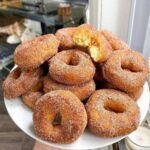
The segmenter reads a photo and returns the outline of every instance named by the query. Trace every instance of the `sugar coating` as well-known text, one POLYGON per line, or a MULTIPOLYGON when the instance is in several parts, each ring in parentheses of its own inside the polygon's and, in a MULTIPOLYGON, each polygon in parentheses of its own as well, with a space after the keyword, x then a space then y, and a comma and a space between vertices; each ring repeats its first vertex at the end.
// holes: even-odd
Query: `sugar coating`
POLYGON ((59 42, 56 37, 52 34, 48 34, 46 35, 40 36, 33 39, 29 41, 23 43, 16 47, 14 54, 14 58, 15 64, 16 64, 21 68, 23 68, 27 70, 31 70, 38 67, 47 60, 57 53, 59 44, 59 42))
POLYGON ((95 82, 92 80, 89 81, 89 82, 78 85, 66 85, 53 80, 48 74, 44 79, 44 87, 43 89, 45 93, 55 90, 68 90, 72 92, 82 101, 86 99, 95 91, 96 87, 95 82))
POLYGON ((95 91, 89 99, 86 105, 86 108, 88 116, 88 126, 93 133, 99 136, 106 137, 113 137, 122 136, 128 134, 137 128, 139 123, 140 115, 140 111, 138 105, 126 94, 122 92, 116 90, 110 89, 101 89, 103 90, 99 90, 95 91), (120 107, 122 111, 123 112, 117 113, 115 112, 110 110, 110 111, 105 108, 106 104, 109 106, 112 105, 116 108, 114 109, 119 111, 120 107))
POLYGON ((85 128, 87 124, 87 115, 84 106, 80 101, 72 92, 68 91, 60 90, 55 90, 57 91, 52 91, 46 94, 39 99, 36 104, 34 108, 33 115, 33 119, 35 131, 40 138, 57 143, 70 143, 74 141, 83 133, 85 128), (61 124, 57 126, 53 126, 53 124, 52 123, 57 113, 60 113, 62 118, 61 120, 61 124))
POLYGON ((24 94, 31 89, 39 82, 41 77, 43 73, 42 69, 41 68, 35 69, 31 71, 25 71, 19 68, 17 68, 11 72, 10 73, 7 77, 3 83, 3 88, 5 97, 7 97, 9 99, 17 97, 22 95, 23 94, 24 94), (19 78, 18 76, 19 73, 19 78))
POLYGON ((121 50, 115 51, 104 65, 103 68, 103 73, 104 77, 106 80, 117 88, 128 93, 137 91, 139 89, 143 86, 147 78, 148 74, 148 64, 146 60, 141 54, 137 52, 132 50, 127 49, 125 50, 121 50))
POLYGON ((75 50, 66 50, 68 51, 63 51, 56 54, 49 62, 49 73, 52 79, 53 79, 61 83, 71 85, 76 85, 84 83, 90 81, 93 77, 95 73, 95 67, 93 63, 87 54, 83 52, 75 50), (68 64, 71 62, 73 65, 68 64))
POLYGON ((101 32, 108 41, 112 47, 113 49, 113 50, 128 49, 129 49, 129 46, 123 41, 116 36, 111 32, 106 30, 102 30, 101 32))

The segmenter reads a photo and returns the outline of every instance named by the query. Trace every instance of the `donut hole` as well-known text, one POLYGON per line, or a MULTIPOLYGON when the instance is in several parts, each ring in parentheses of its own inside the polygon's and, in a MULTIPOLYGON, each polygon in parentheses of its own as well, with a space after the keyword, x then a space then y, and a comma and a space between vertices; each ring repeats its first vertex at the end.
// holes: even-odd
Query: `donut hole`
POLYGON ((17 68, 14 72, 13 77, 14 79, 18 79, 21 75, 21 69, 17 68))
POLYGON ((125 112, 125 108, 124 107, 121 103, 111 100, 107 100, 104 105, 104 108, 108 111, 116 113, 124 113, 125 112))
POLYGON ((59 111, 57 114, 56 112, 54 119, 52 123, 54 127, 55 126, 61 125, 62 119, 62 117, 59 111))
POLYGON ((139 72, 142 71, 138 68, 134 66, 135 65, 130 62, 127 61, 121 64, 121 68, 124 70, 132 72, 139 72))
POLYGON ((75 55, 73 55, 69 60, 67 63, 67 65, 73 66, 77 66, 79 63, 79 57, 75 55))

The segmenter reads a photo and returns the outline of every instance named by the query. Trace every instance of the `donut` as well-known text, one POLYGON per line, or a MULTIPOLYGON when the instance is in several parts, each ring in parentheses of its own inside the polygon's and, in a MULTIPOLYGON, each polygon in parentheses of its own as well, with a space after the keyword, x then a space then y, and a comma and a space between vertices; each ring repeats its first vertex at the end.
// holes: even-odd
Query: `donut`
POLYGON ((101 63, 105 62, 110 56, 112 53, 112 48, 108 42, 105 38, 100 32, 97 32, 93 35, 95 36, 92 36, 90 45, 89 46, 89 51, 90 55, 94 61, 94 62, 101 63))
POLYGON ((74 27, 66 27, 68 28, 59 29, 55 34, 55 35, 60 42, 60 47, 59 45, 60 49, 71 49, 75 48, 75 43, 74 43, 72 38, 74 31, 75 33, 76 28, 74 27))
POLYGON ((84 29, 82 28, 86 29, 85 28, 89 30, 89 29, 91 30, 95 30, 91 25, 87 24, 83 24, 78 27, 69 27, 57 30, 56 34, 55 35, 60 42, 60 47, 59 45, 60 50, 64 50, 76 48, 80 49, 85 50, 85 49, 76 44, 73 39, 73 36, 77 29, 79 28, 84 29))
POLYGON ((52 91, 42 96, 37 102, 34 108, 33 113, 33 118, 34 128, 37 135, 42 139, 56 143, 71 143, 75 141, 84 131, 85 128, 87 124, 87 115, 84 106, 80 101, 72 92, 63 90, 55 90, 57 91, 52 91))
POLYGON ((94 80, 90 80, 89 82, 78 85, 68 85, 60 83, 57 82, 52 79, 48 76, 47 75, 44 79, 44 87, 43 89, 45 93, 55 90, 68 90, 75 94, 78 98, 82 101, 86 99, 94 92, 96 88, 94 80))
POLYGON ((148 74, 148 64, 144 57, 139 53, 135 51, 126 49, 127 50, 121 50, 115 51, 103 66, 103 73, 104 77, 109 83, 113 85, 118 89, 119 89, 128 93, 137 91, 139 89, 143 86, 147 78, 148 74))
POLYGON ((136 129, 138 127, 140 118, 140 111, 138 105, 126 94, 122 92, 116 90, 110 89, 101 89, 103 90, 98 90, 93 93, 89 99, 86 105, 86 107, 88 118, 88 126, 92 133, 93 133, 98 136, 107 137, 116 137, 125 135, 130 133, 136 129))
POLYGON ((27 70, 31 70, 38 67, 42 64, 47 60, 57 53, 58 48, 59 44, 59 42, 56 37, 52 34, 48 34, 46 35, 40 36, 33 39, 29 41, 23 43, 16 47, 14 54, 14 60, 15 64, 16 64, 21 68, 23 68, 27 70))
POLYGON ((91 80, 93 77, 95 73, 95 67, 89 56, 85 53, 77 50, 66 50, 68 51, 63 51, 56 54, 49 62, 49 73, 52 79, 56 80, 58 82, 65 84, 71 85, 75 85, 82 84, 91 80))
POLYGON ((88 47, 88 51, 90 55, 95 62, 100 62, 98 63, 104 62, 108 59, 112 52, 112 48, 111 46, 105 38, 101 33, 102 32, 98 32, 92 28, 89 27, 79 26, 76 30, 73 35, 73 39, 74 43, 75 43, 80 46, 84 47, 88 47))
POLYGON ((106 30, 102 30, 101 32, 108 41, 110 44, 113 50, 128 49, 129 49, 128 45, 116 36, 112 33, 111 32, 106 30))
POLYGON ((35 86, 39 81, 41 76, 42 76, 43 72, 41 68, 36 69, 31 71, 25 71, 18 67, 11 72, 10 73, 7 77, 3 83, 3 88, 5 97, 9 99, 17 97, 22 95, 23 94, 24 94, 35 86))
POLYGON ((40 91, 34 92, 30 91, 22 95, 22 101, 25 102, 23 103, 29 107, 29 108, 34 109, 35 104, 39 98, 44 94, 40 91))
POLYGON ((40 79, 40 80, 31 90, 26 93, 22 95, 22 100, 26 106, 27 106, 32 109, 34 108, 36 102, 43 94, 43 78, 40 79))
POLYGON ((141 96, 143 91, 143 87, 141 87, 141 88, 134 92, 126 93, 126 95, 127 93, 129 97, 130 97, 135 101, 137 101, 140 97, 141 96))
MULTIPOLYGON (((125 93, 135 101, 137 101, 140 97, 143 91, 143 87, 142 87, 136 91, 127 93, 125 91, 125 93)), ((101 89, 111 89, 120 90, 116 88, 116 87, 105 81, 101 83, 100 86, 101 89)), ((122 90, 122 92, 123 92, 123 91, 122 90)))

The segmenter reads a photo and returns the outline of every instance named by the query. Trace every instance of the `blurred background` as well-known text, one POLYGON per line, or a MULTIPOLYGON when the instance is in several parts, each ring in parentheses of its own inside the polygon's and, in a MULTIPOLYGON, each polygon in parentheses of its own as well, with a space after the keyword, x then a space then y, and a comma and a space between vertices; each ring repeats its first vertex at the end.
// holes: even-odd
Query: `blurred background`
MULTIPOLYGON (((150 57, 150 0, 94 0, 28 0, 0 0, 0 85, 13 66, 13 52, 17 45, 21 43, 29 40, 37 36, 49 33, 55 33, 58 29, 66 27, 75 26, 85 23, 90 23, 98 29, 106 29, 110 30, 119 37, 123 40, 128 43, 131 48, 140 52, 144 54, 149 61, 150 57)), ((31 150, 34 144, 34 140, 26 135, 13 123, 8 115, 4 106, 3 100, 2 89, 0 89, 0 150, 31 150)))

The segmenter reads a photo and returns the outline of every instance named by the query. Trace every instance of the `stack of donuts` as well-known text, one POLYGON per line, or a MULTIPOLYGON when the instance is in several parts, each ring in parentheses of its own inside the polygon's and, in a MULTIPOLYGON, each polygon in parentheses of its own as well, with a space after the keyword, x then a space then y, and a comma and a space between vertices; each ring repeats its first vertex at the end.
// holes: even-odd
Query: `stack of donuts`
POLYGON ((83 133, 86 127, 94 134, 101 137, 114 137, 126 135, 132 132, 138 127, 140 119, 140 110, 136 102, 142 93, 144 84, 147 79, 148 73, 148 64, 144 57, 139 53, 129 48, 127 44, 108 31, 104 30, 98 31, 93 27, 87 24, 80 25, 82 26, 61 29, 56 32, 56 34, 49 34, 37 37, 31 40, 21 44, 15 49, 14 56, 14 61, 16 65, 15 69, 12 70, 3 83, 4 96, 9 100, 15 100, 16 97, 21 97, 23 103, 33 111, 33 125, 36 133, 41 139, 57 143, 71 143, 78 139, 83 133))

